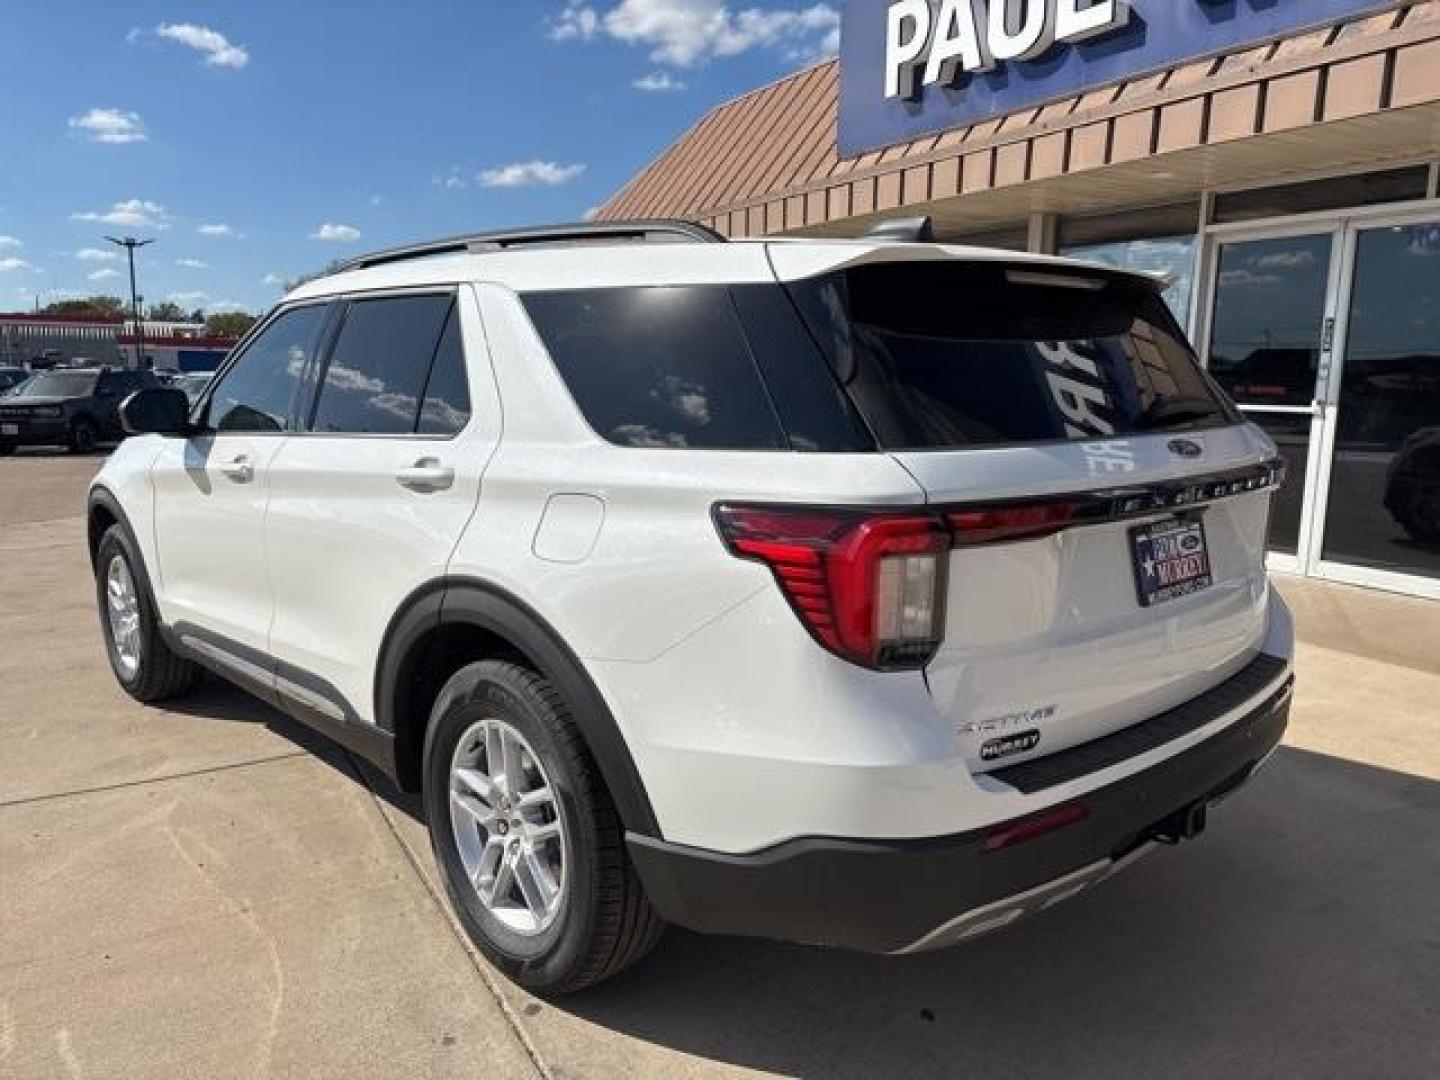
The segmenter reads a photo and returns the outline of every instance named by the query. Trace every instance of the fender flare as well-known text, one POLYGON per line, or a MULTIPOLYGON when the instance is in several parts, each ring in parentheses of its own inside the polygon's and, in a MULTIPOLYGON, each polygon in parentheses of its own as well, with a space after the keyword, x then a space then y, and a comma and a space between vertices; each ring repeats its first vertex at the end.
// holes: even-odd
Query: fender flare
MULTIPOLYGON (((418 717, 395 708, 400 689, 415 679, 423 650, 417 646, 432 632, 446 625, 466 625, 481 629, 508 643, 552 683, 565 699, 608 788, 626 830, 659 839, 662 835, 641 776, 614 716, 581 661, 549 623, 522 600, 492 583, 470 577, 450 577, 429 583, 412 593, 391 621, 381 647, 377 666, 375 714, 378 725, 395 737, 398 768, 402 744, 411 747, 422 744, 427 717, 418 717)), ((414 778, 398 777, 407 788, 414 778)))
POLYGON ((87 551, 93 572, 96 568, 95 559, 101 534, 94 534, 94 515, 97 508, 103 509, 121 527, 136 555, 138 565, 134 568, 142 579, 141 583, 153 599, 156 595, 148 574, 148 567, 144 565, 144 549, 139 545, 136 533, 128 517, 117 498, 105 487, 96 485, 88 493, 86 507, 87 551))

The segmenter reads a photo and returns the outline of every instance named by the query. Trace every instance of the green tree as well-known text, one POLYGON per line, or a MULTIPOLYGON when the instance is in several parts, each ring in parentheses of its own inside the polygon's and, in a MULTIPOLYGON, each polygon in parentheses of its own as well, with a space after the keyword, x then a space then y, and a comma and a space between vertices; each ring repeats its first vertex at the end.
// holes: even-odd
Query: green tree
POLYGON ((205 325, 207 333, 214 336, 229 336, 238 337, 246 333, 257 319, 248 313, 239 311, 214 312, 206 318, 205 325))
POLYGON ((99 317, 124 318, 127 309, 121 299, 111 296, 97 295, 81 299, 66 299, 53 302, 42 309, 42 314, 59 317, 99 317))
POLYGON ((170 322, 182 322, 187 321, 186 313, 178 304, 172 301, 165 301, 150 305, 147 316, 150 320, 170 322))

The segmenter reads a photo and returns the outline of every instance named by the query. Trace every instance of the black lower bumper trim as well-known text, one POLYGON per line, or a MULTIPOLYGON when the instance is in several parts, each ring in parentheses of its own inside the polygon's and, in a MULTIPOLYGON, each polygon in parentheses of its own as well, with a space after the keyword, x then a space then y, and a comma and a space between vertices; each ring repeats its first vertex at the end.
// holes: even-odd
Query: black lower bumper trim
POLYGON ((991 776, 1027 794, 1037 793, 1123 762, 1155 749, 1202 728, 1253 699, 1283 674, 1287 662, 1280 658, 1261 653, 1252 662, 1218 686, 1152 718, 1069 749, 993 771, 991 776))
POLYGON ((1214 800, 1240 786, 1279 743, 1289 719, 1290 682, 1219 734, 1140 773, 1087 794, 1080 800, 1089 812, 1083 820, 1010 847, 986 852, 985 839, 995 830, 1027 819, 951 836, 910 840, 858 840, 818 837, 793 840, 754 854, 737 856, 688 847, 633 834, 628 837, 630 853, 652 903, 664 919, 699 932, 763 937, 886 953, 904 950, 957 916, 1038 887, 1095 862, 1120 858, 1137 848, 1186 808, 1214 800))

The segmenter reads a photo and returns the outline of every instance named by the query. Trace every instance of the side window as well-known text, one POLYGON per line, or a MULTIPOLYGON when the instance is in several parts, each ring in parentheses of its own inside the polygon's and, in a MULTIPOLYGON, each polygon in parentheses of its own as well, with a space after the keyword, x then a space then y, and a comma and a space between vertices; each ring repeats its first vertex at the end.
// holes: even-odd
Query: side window
POLYGON ((458 309, 453 304, 427 382, 417 428, 420 434, 454 435, 462 430, 469 421, 471 408, 458 309))
POLYGON ((293 309, 278 316, 244 351, 235 363, 216 384, 208 409, 210 428, 219 431, 277 432, 289 430, 292 400, 305 368, 313 353, 328 310, 328 305, 317 304, 293 309))
POLYGON ((681 287, 636 287, 529 293, 521 299, 571 393, 593 430, 610 442, 625 446, 724 449, 781 449, 787 446, 727 291, 724 287, 685 286, 681 287))
POLYGON ((315 432, 378 434, 406 434, 415 432, 422 394, 453 301, 449 294, 390 297, 350 302, 323 376, 311 426, 315 432))

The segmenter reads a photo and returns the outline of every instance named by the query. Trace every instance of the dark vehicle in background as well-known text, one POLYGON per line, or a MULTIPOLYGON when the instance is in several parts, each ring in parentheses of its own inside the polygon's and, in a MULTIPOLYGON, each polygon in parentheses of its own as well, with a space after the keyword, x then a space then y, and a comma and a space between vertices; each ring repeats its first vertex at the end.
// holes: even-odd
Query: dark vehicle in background
POLYGON ((1414 540, 1427 543, 1440 543, 1440 427, 1429 427, 1414 432, 1405 442, 1389 467, 1384 502, 1386 509, 1414 540))
POLYGON ((0 456, 7 455, 20 446, 61 445, 76 453, 91 452, 99 443, 124 438, 118 411, 120 403, 134 391, 159 386, 151 372, 101 369, 57 369, 34 374, 0 400, 0 456))
POLYGON ((31 373, 20 367, 0 366, 0 396, 7 394, 15 387, 27 379, 31 373))

